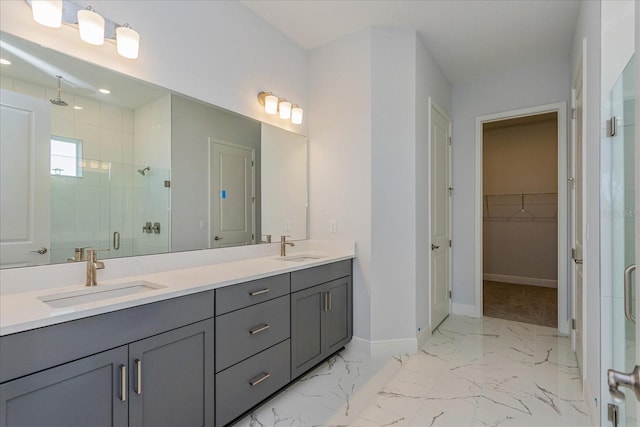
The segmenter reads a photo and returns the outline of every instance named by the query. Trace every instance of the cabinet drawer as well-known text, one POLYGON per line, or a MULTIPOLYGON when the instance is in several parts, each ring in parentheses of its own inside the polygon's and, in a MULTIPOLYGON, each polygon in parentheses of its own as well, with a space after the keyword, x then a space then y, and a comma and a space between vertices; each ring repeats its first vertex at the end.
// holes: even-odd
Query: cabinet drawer
POLYGON ((216 426, 223 426, 289 383, 290 379, 290 339, 283 342, 260 353, 226 370, 216 374, 216 426))
POLYGON ((295 292, 320 284, 343 277, 350 276, 352 273, 352 261, 351 259, 310 268, 304 270, 296 271, 291 273, 291 292, 295 292))
POLYGON ((285 295, 290 292, 289 279, 289 273, 276 276, 270 277, 217 289, 216 292, 216 315, 220 315, 285 295))
POLYGON ((226 314, 216 318, 216 373, 232 365, 245 359, 290 337, 290 295, 281 297, 226 314))

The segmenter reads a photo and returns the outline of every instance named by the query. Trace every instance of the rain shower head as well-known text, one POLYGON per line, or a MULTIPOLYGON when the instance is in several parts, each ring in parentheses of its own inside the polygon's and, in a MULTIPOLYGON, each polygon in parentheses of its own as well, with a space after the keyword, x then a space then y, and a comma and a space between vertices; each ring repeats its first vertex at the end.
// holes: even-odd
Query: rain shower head
POLYGON ((143 176, 147 175, 146 174, 146 172, 150 171, 150 167, 148 166, 142 169, 138 169, 137 172, 141 174, 143 176))
POLYGON ((68 103, 61 99, 61 82, 62 76, 58 75, 57 76, 56 76, 58 80, 57 93, 57 97, 53 99, 50 100, 51 103, 58 106, 62 106, 63 107, 68 106, 68 103))

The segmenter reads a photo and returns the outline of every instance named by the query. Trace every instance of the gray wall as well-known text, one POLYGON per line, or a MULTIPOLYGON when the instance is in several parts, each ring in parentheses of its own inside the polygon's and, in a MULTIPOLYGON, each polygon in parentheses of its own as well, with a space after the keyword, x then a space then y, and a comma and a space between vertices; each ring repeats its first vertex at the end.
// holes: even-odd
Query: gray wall
POLYGON ((261 122, 177 95, 171 95, 171 215, 172 220, 171 241, 171 250, 175 251, 208 248, 209 214, 208 204, 209 196, 209 137, 254 148, 256 163, 255 171, 256 183, 256 237, 260 238, 260 174, 260 146, 261 122), (203 220, 204 227, 199 226, 203 220))

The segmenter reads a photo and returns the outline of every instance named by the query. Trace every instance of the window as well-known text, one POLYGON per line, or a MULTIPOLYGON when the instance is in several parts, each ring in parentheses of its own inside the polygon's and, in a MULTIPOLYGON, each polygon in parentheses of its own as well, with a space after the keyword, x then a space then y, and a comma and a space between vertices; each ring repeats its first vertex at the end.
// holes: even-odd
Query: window
POLYGON ((55 136, 51 136, 51 154, 50 171, 51 175, 56 175, 76 177, 82 177, 82 171, 81 163, 82 155, 82 140, 55 136))

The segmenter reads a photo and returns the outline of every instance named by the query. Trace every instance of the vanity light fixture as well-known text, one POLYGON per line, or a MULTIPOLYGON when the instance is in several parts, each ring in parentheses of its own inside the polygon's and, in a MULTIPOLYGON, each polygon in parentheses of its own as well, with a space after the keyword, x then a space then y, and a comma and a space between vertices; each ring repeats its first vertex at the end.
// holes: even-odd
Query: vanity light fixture
POLYGON ((279 101, 278 106, 279 115, 281 119, 289 119, 291 118, 291 114, 292 104, 282 97, 279 101))
POLYGON ((93 45, 103 45, 106 40, 116 45, 117 54, 129 59, 137 59, 139 52, 140 36, 138 32, 131 28, 128 24, 120 25, 109 20, 96 13, 91 6, 85 8, 69 0, 23 0, 32 7, 33 20, 48 27, 57 28, 61 27, 62 23, 78 28, 82 40, 93 45))
POLYGON ((52 28, 59 28, 62 24, 62 16, 63 4, 62 0, 32 0, 31 3, 33 19, 40 24, 52 28))
POLYGON ((98 89, 99 92, 103 94, 110 94, 111 92, 110 90, 103 88, 98 89))
POLYGON ((80 37, 83 41, 93 45, 100 45, 104 44, 105 34, 105 21, 103 17, 94 11, 90 5, 85 10, 78 10, 77 14, 80 37))
POLYGON ((293 124, 302 124, 303 110, 299 105, 291 103, 284 98, 279 98, 271 92, 265 92, 263 91, 258 93, 258 101, 260 105, 264 106, 265 112, 268 114, 274 114, 279 113, 280 118, 288 120, 290 119, 293 124))

